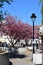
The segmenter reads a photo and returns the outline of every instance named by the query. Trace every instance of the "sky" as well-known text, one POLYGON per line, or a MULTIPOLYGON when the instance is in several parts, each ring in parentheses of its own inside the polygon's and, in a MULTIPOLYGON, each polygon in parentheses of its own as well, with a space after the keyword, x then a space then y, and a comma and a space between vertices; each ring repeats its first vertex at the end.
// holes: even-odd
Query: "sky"
POLYGON ((30 17, 32 13, 35 13, 36 17, 37 16, 36 20, 34 24, 36 25, 40 25, 41 23, 41 17, 42 19, 41 14, 41 4, 39 4, 39 0, 13 0, 13 2, 9 5, 5 3, 4 6, 3 10, 5 11, 6 10, 8 11, 6 12, 15 17, 18 16, 16 17, 25 23, 27 23, 31 25, 33 24, 31 18, 30 17))

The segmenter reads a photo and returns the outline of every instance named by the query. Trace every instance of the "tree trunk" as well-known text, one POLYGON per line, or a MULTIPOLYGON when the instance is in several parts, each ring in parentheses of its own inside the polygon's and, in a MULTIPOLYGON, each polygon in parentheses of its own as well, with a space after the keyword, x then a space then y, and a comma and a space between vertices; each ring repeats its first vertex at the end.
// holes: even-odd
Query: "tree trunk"
POLYGON ((13 41, 11 44, 13 48, 14 46, 13 41))
POLYGON ((43 3, 42 5, 42 25, 43 23, 43 3))

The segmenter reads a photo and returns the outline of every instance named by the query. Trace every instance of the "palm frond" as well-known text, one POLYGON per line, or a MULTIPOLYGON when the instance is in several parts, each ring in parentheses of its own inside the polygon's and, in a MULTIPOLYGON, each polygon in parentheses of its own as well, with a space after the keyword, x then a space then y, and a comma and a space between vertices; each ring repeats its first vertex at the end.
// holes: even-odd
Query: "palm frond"
POLYGON ((5 0, 5 2, 7 2, 9 4, 14 1, 12 0, 5 0))
POLYGON ((5 2, 9 4, 14 1, 12 0, 0 0, 1 3, 4 3, 5 2))
POLYGON ((43 0, 38 0, 40 1, 38 2, 43 4, 43 0))

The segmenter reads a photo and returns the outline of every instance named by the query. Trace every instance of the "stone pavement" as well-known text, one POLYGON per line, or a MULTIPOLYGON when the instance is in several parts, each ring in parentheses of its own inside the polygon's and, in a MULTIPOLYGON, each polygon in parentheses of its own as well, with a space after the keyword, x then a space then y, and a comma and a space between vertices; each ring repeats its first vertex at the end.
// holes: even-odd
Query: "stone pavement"
POLYGON ((32 52, 27 50, 25 53, 19 55, 23 56, 24 54, 24 57, 20 57, 20 56, 15 58, 11 58, 10 61, 11 62, 13 63, 10 65, 36 65, 32 62, 31 58, 32 60, 32 52))
POLYGON ((36 65, 32 63, 33 62, 25 59, 10 59, 10 60, 12 63, 12 65, 36 65))

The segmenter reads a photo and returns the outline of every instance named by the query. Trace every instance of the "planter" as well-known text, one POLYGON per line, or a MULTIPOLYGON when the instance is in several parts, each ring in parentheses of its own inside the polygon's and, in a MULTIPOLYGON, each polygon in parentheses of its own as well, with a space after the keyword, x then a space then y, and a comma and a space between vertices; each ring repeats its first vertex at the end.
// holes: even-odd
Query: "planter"
POLYGON ((9 65, 9 52, 4 50, 5 51, 1 50, 0 51, 0 65, 9 65))
POLYGON ((9 51, 9 48, 7 47, 0 47, 1 50, 4 50, 9 51))
POLYGON ((37 64, 40 65, 41 64, 42 65, 42 53, 34 53, 33 56, 33 63, 35 63, 37 65, 37 64))

